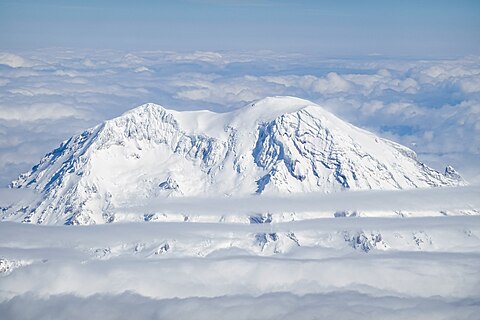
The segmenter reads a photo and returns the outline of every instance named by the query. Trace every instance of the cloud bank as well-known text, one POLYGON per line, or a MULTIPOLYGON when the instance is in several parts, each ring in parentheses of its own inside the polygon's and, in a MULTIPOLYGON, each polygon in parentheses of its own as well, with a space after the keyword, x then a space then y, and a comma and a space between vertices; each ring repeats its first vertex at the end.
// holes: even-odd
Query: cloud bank
POLYGON ((270 196, 266 195, 245 197, 184 197, 141 200, 141 205, 131 204, 125 207, 118 207, 117 211, 144 213, 150 211, 180 213, 199 215, 220 215, 257 213, 314 212, 326 212, 333 213, 338 211, 361 212, 382 212, 386 213, 395 211, 418 212, 426 211, 435 212, 441 212, 478 211, 480 207, 480 187, 435 188, 391 191, 354 191, 329 194, 320 194, 316 193, 285 196, 270 196))
POLYGON ((224 296, 209 298, 193 298, 158 300, 127 292, 117 295, 95 295, 84 298, 69 294, 41 298, 31 294, 22 295, 0 303, 0 312, 8 319, 73 319, 164 319, 193 319, 197 320, 224 319, 252 320, 275 319, 321 319, 334 317, 336 319, 362 319, 366 318, 391 319, 475 319, 480 311, 480 305, 472 299, 446 299, 438 297, 425 298, 397 297, 377 297, 352 291, 323 294, 310 294, 302 296, 286 293, 274 293, 257 296, 242 295, 238 296, 224 296))
POLYGON ((478 287, 480 283, 479 259, 480 220, 476 217, 459 217, 404 219, 330 219, 267 225, 188 223, 147 223, 119 224, 83 227, 42 226, 14 223, 0 223, 0 314, 8 319, 86 318, 115 319, 131 318, 142 319, 210 319, 214 318, 241 319, 317 319, 321 317, 334 317, 338 319, 364 318, 374 316, 384 319, 474 319, 480 310, 478 287), (349 236, 370 235, 382 240, 368 251, 362 250, 349 236), (261 234, 268 234, 270 240, 262 245, 258 243, 261 234), (291 241, 286 234, 295 235, 298 245, 291 241))

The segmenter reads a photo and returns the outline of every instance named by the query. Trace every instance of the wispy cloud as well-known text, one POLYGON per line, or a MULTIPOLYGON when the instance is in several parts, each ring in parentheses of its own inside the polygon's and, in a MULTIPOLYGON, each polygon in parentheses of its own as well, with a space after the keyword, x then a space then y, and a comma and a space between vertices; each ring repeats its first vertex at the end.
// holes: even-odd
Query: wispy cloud
POLYGON ((429 212, 451 211, 456 212, 480 209, 480 187, 439 188, 418 189, 394 191, 355 191, 330 194, 320 194, 316 193, 285 196, 274 196, 226 197, 193 197, 142 200, 140 205, 132 203, 127 206, 117 208, 118 211, 143 213, 147 212, 176 213, 199 215, 219 215, 267 213, 296 213, 309 212, 318 213, 327 212, 331 218, 336 211, 365 212, 368 216, 368 212, 384 212, 384 214, 395 211, 414 212, 431 211, 429 212))

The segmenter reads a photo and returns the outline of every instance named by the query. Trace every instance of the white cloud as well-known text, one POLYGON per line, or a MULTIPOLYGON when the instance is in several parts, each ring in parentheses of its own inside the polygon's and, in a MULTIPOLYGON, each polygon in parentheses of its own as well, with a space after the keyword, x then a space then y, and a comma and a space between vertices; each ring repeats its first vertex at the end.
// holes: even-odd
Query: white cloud
POLYGON ((162 208, 162 212, 185 213, 196 215, 221 215, 235 214, 240 215, 250 212, 266 212, 279 214, 287 212, 297 213, 316 212, 357 211, 361 213, 366 212, 392 212, 405 210, 409 212, 435 212, 446 211, 458 212, 480 207, 480 199, 476 199, 480 193, 480 187, 432 188, 395 191, 360 191, 329 194, 307 193, 294 196, 259 196, 227 198, 223 197, 183 197, 164 199, 163 198, 146 200, 142 199, 141 203, 130 202, 127 207, 117 207, 116 212, 136 212, 140 214, 146 211, 156 212, 157 208, 162 208))
POLYGON ((288 88, 300 88, 304 90, 324 94, 331 94, 344 93, 352 90, 352 83, 341 76, 334 72, 330 72, 324 77, 319 78, 311 75, 299 76, 294 75, 284 76, 267 76, 261 78, 269 82, 282 85, 288 88))
POLYGON ((196 62, 201 61, 199 62, 220 63, 224 63, 224 58, 221 54, 217 52, 203 51, 194 51, 196 52, 183 54, 178 53, 174 53, 167 56, 166 58, 173 61, 192 62, 196 62))
POLYGON ((192 319, 199 320, 222 319, 240 320, 297 319, 301 320, 334 318, 339 319, 363 319, 367 318, 388 319, 423 319, 427 320, 454 319, 475 319, 480 311, 480 306, 467 299, 463 300, 445 299, 438 297, 427 298, 409 297, 380 297, 352 291, 348 292, 334 292, 326 294, 313 294, 302 296, 286 293, 275 293, 258 296, 245 295, 162 300, 145 297, 128 291, 118 295, 95 295, 84 298, 69 294, 41 298, 31 294, 26 294, 0 304, 0 312, 8 319, 79 319, 165 319, 192 319))
POLYGON ((10 93, 14 95, 20 95, 34 97, 32 96, 45 95, 55 95, 59 94, 59 92, 46 88, 36 88, 33 87, 25 89, 23 88, 18 88, 10 89, 9 92, 10 93))
POLYGON ((143 59, 143 58, 131 53, 127 53, 122 59, 123 62, 126 63, 127 66, 138 65, 145 63, 145 59, 143 59))
POLYGON ((31 64, 26 60, 22 57, 18 55, 6 52, 0 52, 0 65, 6 65, 13 68, 26 67, 30 66, 31 64))
POLYGON ((473 77, 460 80, 460 87, 464 93, 476 93, 480 92, 480 75, 477 75, 477 77, 473 77))
POLYGON ((270 95, 283 92, 281 88, 274 84, 269 83, 258 77, 254 76, 250 76, 234 77, 226 79, 213 74, 201 75, 198 74, 190 75, 183 74, 180 78, 178 77, 173 79, 173 84, 181 89, 177 91, 174 97, 180 99, 208 102, 223 105, 225 109, 234 105, 239 106, 239 102, 245 104, 251 101, 270 95))
POLYGON ((314 90, 321 93, 325 93, 329 94, 343 92, 347 92, 352 89, 351 83, 340 76, 336 72, 328 73, 324 79, 319 79, 313 83, 313 88, 314 90))
POLYGON ((57 103, 55 104, 33 103, 35 104, 28 105, 9 107, 0 106, 0 120, 26 122, 32 122, 42 120, 54 120, 71 117, 76 118, 83 118, 89 115, 83 110, 70 106, 57 103))
POLYGON ((138 73, 139 72, 152 72, 151 70, 146 67, 142 66, 137 68, 134 71, 138 73))

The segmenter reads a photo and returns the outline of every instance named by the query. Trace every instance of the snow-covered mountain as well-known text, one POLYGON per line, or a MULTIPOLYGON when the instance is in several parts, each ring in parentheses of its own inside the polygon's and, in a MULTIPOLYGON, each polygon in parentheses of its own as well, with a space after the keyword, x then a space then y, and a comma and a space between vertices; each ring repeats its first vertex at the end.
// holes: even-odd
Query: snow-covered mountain
POLYGON ((37 223, 89 224, 115 221, 115 208, 147 199, 163 197, 211 195, 231 196, 236 195, 316 192, 329 193, 343 190, 386 189, 401 189, 458 185, 464 183, 460 176, 449 166, 444 175, 419 162, 412 150, 347 123, 312 102, 292 97, 269 97, 226 114, 207 111, 179 111, 169 110, 155 104, 145 104, 69 139, 43 158, 40 163, 11 183, 11 187, 33 189, 41 193, 42 198, 20 208, 4 209, 3 219, 37 223))

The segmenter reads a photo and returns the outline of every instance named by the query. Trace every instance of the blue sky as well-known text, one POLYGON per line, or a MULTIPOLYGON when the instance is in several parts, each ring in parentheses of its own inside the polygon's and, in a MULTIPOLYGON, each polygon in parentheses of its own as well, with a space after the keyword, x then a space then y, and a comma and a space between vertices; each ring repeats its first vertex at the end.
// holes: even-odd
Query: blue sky
POLYGON ((125 1, 99 0, 72 1, 0 0, 0 48, 4 50, 55 47, 93 48, 190 51, 195 50, 267 50, 315 53, 346 56, 363 55, 376 53, 389 56, 440 57, 461 56, 480 53, 480 1, 470 0, 446 1, 442 0, 408 1, 318 1, 308 0, 286 1, 279 0, 241 1, 233 0, 125 1))

